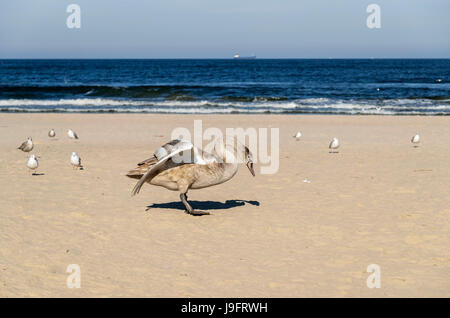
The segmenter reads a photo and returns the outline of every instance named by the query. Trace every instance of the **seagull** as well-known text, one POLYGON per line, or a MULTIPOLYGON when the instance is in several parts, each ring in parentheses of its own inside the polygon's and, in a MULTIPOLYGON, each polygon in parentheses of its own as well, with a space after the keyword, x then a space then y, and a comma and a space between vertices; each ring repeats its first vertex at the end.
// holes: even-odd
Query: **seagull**
POLYGON ((411 143, 413 143, 414 147, 418 147, 418 145, 420 142, 420 138, 419 134, 417 134, 413 136, 411 140, 411 143))
POLYGON ((22 143, 20 147, 16 148, 22 150, 24 152, 30 152, 34 147, 34 145, 31 137, 28 137, 26 141, 22 143))
MULTIPOLYGON (((27 162, 27 167, 32 170, 32 171, 37 169, 39 164, 37 159, 33 153, 29 158, 27 162)), ((32 173, 33 176, 36 173, 32 173)))
POLYGON ((73 152, 70 159, 70 163, 73 165, 74 169, 77 168, 83 169, 81 168, 83 168, 81 164, 81 159, 76 152, 73 152))
POLYGON ((70 129, 67 131, 67 135, 69 136, 69 138, 75 139, 79 139, 77 133, 70 129))
POLYGON ((298 132, 292 137, 296 138, 297 142, 302 136, 302 134, 300 131, 298 132))
POLYGON ((339 148, 340 144, 338 139, 337 138, 333 138, 329 146, 329 149, 333 149, 329 152, 332 153, 336 153, 339 151, 332 151, 339 148))
POLYGON ((52 129, 48 132, 48 136, 52 138, 56 136, 55 130, 53 129, 52 129))
POLYGON ((169 190, 180 192, 180 198, 185 207, 188 214, 195 215, 206 215, 210 213, 206 212, 194 210, 187 201, 187 193, 189 189, 200 189, 220 184, 229 180, 237 173, 238 167, 238 161, 244 160, 250 172, 255 177, 252 155, 249 149, 239 143, 224 143, 222 139, 218 138, 214 140, 213 149, 210 153, 201 150, 194 146, 190 141, 177 139, 171 141, 158 148, 152 157, 139 163, 137 167, 126 174, 129 178, 139 179, 132 192, 133 195, 138 194, 144 183, 161 186, 169 190), (238 153, 238 157, 234 154, 238 153))

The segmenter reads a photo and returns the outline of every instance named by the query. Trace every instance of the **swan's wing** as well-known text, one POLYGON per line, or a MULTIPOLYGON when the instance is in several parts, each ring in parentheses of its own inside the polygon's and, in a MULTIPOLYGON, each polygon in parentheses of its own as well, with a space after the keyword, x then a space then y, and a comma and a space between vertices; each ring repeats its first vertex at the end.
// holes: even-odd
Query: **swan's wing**
POLYGON ((154 155, 150 158, 145 160, 138 163, 136 168, 132 169, 125 175, 131 178, 137 179, 139 180, 152 166, 158 162, 157 158, 154 155))
POLYGON ((156 157, 154 156, 152 156, 152 157, 142 161, 137 164, 137 166, 149 165, 153 165, 154 164, 158 161, 156 157))
POLYGON ((158 162, 151 167, 140 179, 135 186, 132 192, 132 195, 138 194, 142 186, 152 174, 165 164, 169 160, 178 155, 182 156, 183 152, 189 151, 192 159, 192 150, 195 148, 191 142, 184 140, 174 140, 159 148, 155 153, 155 157, 158 158, 158 162))
MULTIPOLYGON (((159 148, 157 150, 153 156, 149 158, 138 163, 136 168, 129 171, 126 175, 131 178, 138 179, 138 180, 150 169, 158 162, 158 155, 161 159, 165 157, 170 153, 174 152, 179 147, 181 147, 181 143, 188 144, 180 140, 172 140, 171 142, 167 143, 159 148)), ((193 149, 191 153, 189 153, 190 157, 185 157, 182 163, 208 164, 213 162, 217 163, 221 162, 220 161, 217 156, 207 152, 193 149)))

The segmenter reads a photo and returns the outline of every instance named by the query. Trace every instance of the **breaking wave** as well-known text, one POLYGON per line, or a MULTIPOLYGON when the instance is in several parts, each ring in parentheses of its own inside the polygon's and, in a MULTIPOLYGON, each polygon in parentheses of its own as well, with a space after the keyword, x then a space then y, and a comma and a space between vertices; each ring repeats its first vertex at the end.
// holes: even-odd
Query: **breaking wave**
POLYGON ((211 100, 179 100, 175 99, 153 100, 101 98, 74 98, 70 99, 0 99, 0 111, 7 112, 77 112, 81 113, 94 112, 137 113, 166 113, 209 114, 246 113, 311 114, 338 114, 361 115, 450 115, 450 98, 430 99, 396 99, 374 100, 336 100, 325 98, 314 98, 289 100, 282 98, 273 99, 267 98, 253 98, 249 100, 240 99, 232 100, 217 99, 211 100))

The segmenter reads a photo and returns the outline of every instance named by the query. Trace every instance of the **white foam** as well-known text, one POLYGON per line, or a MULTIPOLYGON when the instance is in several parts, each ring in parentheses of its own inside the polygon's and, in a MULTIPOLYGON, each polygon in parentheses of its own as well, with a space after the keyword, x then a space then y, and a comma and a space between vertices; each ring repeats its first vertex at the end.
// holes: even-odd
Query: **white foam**
POLYGON ((450 115, 450 104, 442 104, 441 101, 397 99, 383 100, 378 104, 372 104, 368 102, 346 101, 337 102, 324 98, 317 98, 301 99, 293 101, 265 101, 243 102, 229 102, 201 100, 197 101, 173 101, 125 100, 98 98, 81 98, 77 99, 43 100, 33 99, 8 99, 0 100, 0 110, 7 111, 40 112, 138 112, 165 113, 259 113, 326 113, 349 114, 365 114, 388 115, 401 114, 450 115))

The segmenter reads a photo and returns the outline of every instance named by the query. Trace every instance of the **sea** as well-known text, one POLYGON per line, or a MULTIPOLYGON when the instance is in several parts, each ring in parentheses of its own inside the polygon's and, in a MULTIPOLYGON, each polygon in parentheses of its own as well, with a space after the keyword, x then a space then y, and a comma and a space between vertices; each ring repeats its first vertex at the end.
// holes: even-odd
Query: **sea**
POLYGON ((8 60, 0 60, 0 112, 152 113, 200 114, 320 114, 363 115, 413 115, 450 116, 450 59, 266 59, 244 60, 222 59, 119 59, 91 60, 87 59, 29 60, 8 60))

